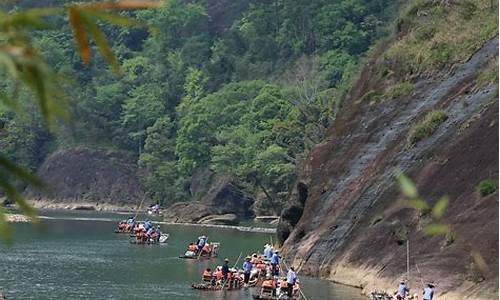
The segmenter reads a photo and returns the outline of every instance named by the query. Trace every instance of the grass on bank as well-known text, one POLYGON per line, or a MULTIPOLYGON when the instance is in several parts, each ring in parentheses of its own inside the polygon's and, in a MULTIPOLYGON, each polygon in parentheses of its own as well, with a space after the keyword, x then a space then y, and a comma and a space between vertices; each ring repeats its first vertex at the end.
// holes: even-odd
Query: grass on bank
POLYGON ((408 138, 408 142, 411 147, 420 141, 430 136, 437 130, 440 125, 449 118, 443 110, 435 110, 428 113, 423 120, 417 123, 410 131, 408 138))
POLYGON ((391 100, 410 95, 412 94, 415 88, 413 83, 406 81, 399 83, 392 86, 388 89, 383 97, 384 99, 391 100))

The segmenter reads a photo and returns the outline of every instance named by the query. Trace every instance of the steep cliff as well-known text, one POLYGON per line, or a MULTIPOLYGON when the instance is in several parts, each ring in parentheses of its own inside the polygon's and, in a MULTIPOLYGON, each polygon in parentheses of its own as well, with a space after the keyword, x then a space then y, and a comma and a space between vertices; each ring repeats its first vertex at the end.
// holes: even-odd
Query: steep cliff
MULTIPOLYGON (((498 192, 482 197, 477 191, 478 184, 485 179, 498 180, 498 84, 496 78, 484 83, 484 73, 490 68, 497 73, 498 37, 480 45, 469 58, 433 73, 406 74, 409 87, 405 93, 394 90, 395 83, 381 79, 380 72, 387 50, 399 41, 399 36, 381 46, 367 63, 324 142, 314 147, 303 167, 297 187, 289 201, 293 204, 283 212, 279 228, 279 237, 283 242, 284 257, 304 274, 317 276, 344 283, 363 287, 366 292, 377 289, 394 290, 398 280, 406 276, 406 240, 410 240, 410 285, 416 289, 422 286, 421 281, 435 281, 439 299, 492 299, 498 292, 498 192), (417 211, 404 206, 395 177, 400 170, 414 180, 422 197, 432 205, 443 195, 449 195, 450 201, 444 220, 455 232, 454 238, 425 235, 421 228, 429 221, 417 211), (489 268, 481 273, 471 256, 472 251, 479 251, 489 268), (425 127, 436 116, 441 116, 433 128, 425 127)), ((399 35, 405 35, 407 29, 401 25, 399 35)))
MULTIPOLYGON (((139 181, 139 176, 137 172, 137 167, 133 159, 123 152, 107 150, 92 149, 83 147, 78 147, 58 151, 49 156, 39 169, 37 174, 46 184, 49 190, 47 192, 30 189, 25 193, 27 199, 31 199, 34 206, 41 207, 93 208, 97 209, 101 207, 110 208, 134 208, 138 206, 145 196, 139 181)), ((144 205, 149 204, 149 199, 145 198, 144 205)))

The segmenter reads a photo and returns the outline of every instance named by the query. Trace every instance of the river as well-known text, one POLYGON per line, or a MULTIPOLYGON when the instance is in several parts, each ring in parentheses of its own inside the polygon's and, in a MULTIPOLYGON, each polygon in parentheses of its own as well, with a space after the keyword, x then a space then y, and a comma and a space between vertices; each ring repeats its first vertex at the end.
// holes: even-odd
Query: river
MULTIPOLYGON (((217 299, 250 300, 253 290, 218 292, 203 292, 192 289, 189 284, 199 281, 204 268, 219 265, 225 256, 233 263, 241 252, 245 254, 261 251, 264 244, 270 240, 270 234, 243 232, 233 229, 206 228, 176 225, 162 225, 162 231, 170 233, 169 243, 162 245, 140 245, 130 244, 127 235, 113 233, 117 221, 124 218, 124 215, 93 212, 41 212, 41 216, 49 216, 43 220, 43 226, 36 228, 32 225, 19 223, 11 225, 15 235, 13 246, 8 247, 0 241, 0 291, 10 299, 217 299), (211 241, 221 242, 220 258, 207 261, 186 260, 178 258, 179 254, 183 253, 187 244, 201 234, 207 235, 211 241)), ((307 299, 367 300, 356 289, 316 279, 304 277, 299 275, 307 299)))

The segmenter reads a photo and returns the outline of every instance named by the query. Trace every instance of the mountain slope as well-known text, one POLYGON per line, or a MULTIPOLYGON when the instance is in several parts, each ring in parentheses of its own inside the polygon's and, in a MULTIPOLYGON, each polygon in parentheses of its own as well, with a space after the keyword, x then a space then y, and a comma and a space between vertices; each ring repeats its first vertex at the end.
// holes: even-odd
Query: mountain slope
POLYGON ((379 75, 386 56, 394 41, 381 46, 372 60, 368 62, 344 107, 340 112, 325 141, 314 148, 302 169, 298 186, 290 200, 295 213, 286 210, 282 216, 279 231, 280 238, 284 241, 284 255, 304 273, 362 287, 368 292, 375 289, 393 290, 406 272, 406 249, 403 240, 410 239, 411 274, 410 285, 416 289, 422 285, 420 280, 437 282, 438 295, 446 294, 446 299, 490 299, 497 293, 498 273, 498 192, 481 198, 475 190, 481 180, 498 178, 498 85, 496 77, 485 83, 483 79, 490 68, 497 71, 498 49, 498 38, 496 37, 482 45, 470 58, 430 74, 408 74, 397 83, 391 82, 392 88, 379 75), (425 235, 421 230, 428 220, 416 211, 403 206, 395 176, 400 170, 414 179, 423 198, 433 204, 443 195, 450 196, 450 205, 443 222, 451 225, 456 234, 456 239, 425 235), (432 115, 442 115, 435 129, 428 131, 422 136, 416 134, 417 124, 427 124, 432 115), (479 251, 490 268, 482 275, 471 256, 472 251, 479 251), (384 93, 380 93, 380 87, 386 88, 384 93), (404 83, 407 90, 401 92, 404 83), (297 213, 303 206, 303 214, 297 213))

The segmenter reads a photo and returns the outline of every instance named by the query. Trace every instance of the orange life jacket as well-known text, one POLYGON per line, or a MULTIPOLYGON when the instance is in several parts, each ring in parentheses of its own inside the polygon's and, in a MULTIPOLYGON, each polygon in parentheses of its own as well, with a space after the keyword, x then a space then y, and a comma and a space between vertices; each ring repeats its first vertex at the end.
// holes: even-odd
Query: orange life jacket
POLYGON ((197 249, 196 245, 189 245, 188 248, 189 251, 196 252, 197 250, 197 249))
POLYGON ((206 279, 210 280, 212 277, 212 275, 210 271, 205 270, 203 273, 203 275, 202 275, 204 280, 208 280, 206 279))
POLYGON ((204 252, 209 253, 210 251, 210 249, 208 245, 205 245, 202 250, 204 252))
POLYGON ((266 265, 262 263, 260 263, 256 265, 256 268, 260 270, 264 270, 266 269, 266 265))
POLYGON ((222 271, 220 270, 218 270, 215 275, 216 275, 216 279, 219 280, 221 280, 223 277, 222 271))
POLYGON ((262 287, 265 288, 270 288, 275 289, 276 287, 276 283, 275 281, 271 279, 272 280, 266 280, 262 283, 262 287))
POLYGON ((287 288, 288 286, 287 281, 285 280, 281 280, 280 283, 280 287, 283 288, 287 288))

